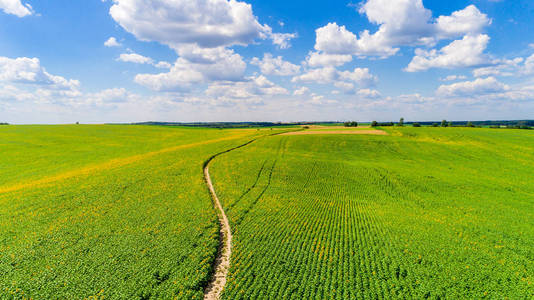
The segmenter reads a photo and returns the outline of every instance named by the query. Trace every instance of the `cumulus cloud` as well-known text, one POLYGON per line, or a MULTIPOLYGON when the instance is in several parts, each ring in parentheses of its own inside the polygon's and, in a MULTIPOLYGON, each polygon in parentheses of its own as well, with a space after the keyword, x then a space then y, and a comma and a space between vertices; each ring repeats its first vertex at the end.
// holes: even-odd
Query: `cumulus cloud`
POLYGON ((489 36, 484 34, 480 34, 476 36, 465 36, 463 39, 454 41, 448 45, 439 50, 434 49, 429 51, 421 49, 416 49, 416 55, 405 70, 408 72, 415 72, 427 70, 431 68, 447 68, 470 67, 474 67, 489 63, 489 59, 483 53, 486 48, 489 41, 489 36))
POLYGON ((475 77, 498 76, 504 77, 515 76, 519 76, 530 75, 534 73, 534 54, 526 58, 519 57, 512 59, 505 59, 495 60, 491 66, 480 68, 473 70, 473 74, 475 77))
POLYGON ((271 37, 273 44, 278 46, 281 49, 287 49, 291 47, 291 45, 290 41, 298 36, 294 33, 272 33, 268 35, 271 37))
POLYGON ((347 63, 352 61, 352 55, 328 54, 320 52, 310 52, 306 59, 307 66, 314 67, 341 66, 347 63))
POLYGON ((381 96, 380 92, 376 91, 378 90, 368 89, 362 89, 358 91, 357 94, 358 95, 364 98, 373 99, 380 98, 381 96))
POLYGON ((156 91, 182 91, 190 88, 192 84, 196 83, 218 81, 238 81, 243 80, 243 76, 246 68, 246 64, 240 55, 236 53, 232 50, 221 47, 217 48, 205 49, 192 46, 190 47, 184 47, 179 50, 180 58, 179 57, 168 73, 152 74, 140 74, 135 77, 135 82, 156 91))
POLYGON ((444 78, 441 78, 440 81, 450 81, 463 80, 467 79, 467 77, 463 75, 450 75, 444 78))
POLYGON ((355 83, 361 87, 366 87, 374 85, 378 81, 377 77, 371 74, 367 68, 356 68, 352 71, 339 71, 332 67, 323 67, 325 68, 312 69, 301 75, 293 77, 292 82, 297 83, 308 83, 331 84, 341 89, 346 93, 353 93, 356 87, 355 83))
POLYGON ((271 29, 266 25, 261 25, 253 13, 251 4, 233 0, 200 0, 196 1, 182 0, 167 1, 163 0, 115 0, 113 5, 110 9, 110 13, 113 19, 129 32, 135 35, 141 41, 156 41, 176 49, 183 44, 195 44, 203 48, 212 48, 235 45, 246 45, 259 38, 264 39, 271 33, 271 29))
POLYGON ((0 0, 0 9, 2 9, 5 13, 14 15, 18 17, 23 17, 28 16, 33 14, 33 10, 30 4, 24 4, 19 0, 0 0))
MULTIPOLYGON (((272 39, 274 44, 283 49, 290 47, 290 40, 296 37, 296 34, 273 33, 272 28, 267 25, 260 24, 257 18, 253 13, 251 5, 237 0, 200 0, 196 1, 182 0, 167 1, 163 0, 114 0, 114 4, 110 9, 110 14, 117 23, 141 41, 154 41, 166 45, 175 50, 179 57, 169 72, 157 74, 140 74, 135 77, 135 82, 156 91, 181 91, 189 89, 193 84, 202 83, 211 83, 215 81, 243 81, 246 64, 240 55, 228 48, 235 45, 247 45, 259 39, 272 39)), ((294 67, 283 62, 275 68, 282 73, 294 73, 294 67)), ((166 63, 151 63, 157 67, 168 68, 166 63)))
POLYGON ((117 60, 119 61, 126 62, 141 64, 151 64, 154 62, 151 58, 143 56, 139 54, 135 53, 122 53, 117 60))
POLYGON ((211 84, 205 92, 206 95, 214 99, 218 102, 228 103, 251 102, 257 104, 262 103, 262 98, 265 96, 270 96, 285 95, 290 94, 288 90, 275 84, 262 75, 255 77, 248 77, 245 81, 237 82, 227 82, 221 81, 211 84))
POLYGON ((51 89, 66 90, 74 90, 78 88, 80 84, 78 80, 70 80, 60 76, 50 74, 42 67, 38 58, 32 58, 22 57, 13 59, 6 57, 0 57, 0 82, 9 83, 28 84, 37 85, 51 89))
POLYGON ((459 96, 475 96, 503 92, 510 90, 509 86, 500 82, 494 77, 483 78, 479 78, 473 81, 468 81, 455 83, 450 85, 441 85, 438 89, 436 93, 440 96, 452 97, 459 96))
POLYGON ((341 26, 336 23, 330 23, 316 30, 316 42, 315 49, 327 54, 356 55, 361 57, 370 56, 385 58, 396 54, 399 50, 399 46, 433 45, 442 39, 452 39, 466 35, 479 35, 483 29, 491 23, 490 19, 473 5, 469 6, 462 10, 454 12, 449 16, 441 16, 436 19, 432 19, 432 12, 424 7, 422 0, 368 0, 361 5, 359 12, 367 17, 370 22, 379 26, 375 33, 365 30, 359 33, 359 37, 348 30, 345 26, 341 26))
POLYGON ((297 89, 293 92, 293 95, 297 96, 301 96, 306 94, 310 92, 310 89, 307 87, 301 87, 297 89))
POLYGON ((117 40, 115 37, 110 37, 104 44, 104 46, 109 47, 120 47, 121 45, 117 40))
POLYGON ((265 53, 263 59, 256 58, 256 57, 252 59, 251 64, 258 66, 263 74, 268 75, 288 76, 295 75, 299 73, 301 67, 293 64, 289 62, 283 60, 281 56, 274 58, 272 54, 268 53, 265 53))

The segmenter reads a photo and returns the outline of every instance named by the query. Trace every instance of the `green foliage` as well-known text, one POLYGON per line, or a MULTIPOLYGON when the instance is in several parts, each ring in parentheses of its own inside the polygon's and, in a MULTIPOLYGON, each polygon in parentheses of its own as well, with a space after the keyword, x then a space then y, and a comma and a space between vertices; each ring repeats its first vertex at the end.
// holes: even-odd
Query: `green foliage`
POLYGON ((234 230, 232 264, 224 295, 225 299, 287 298, 302 299, 447 299, 495 298, 530 299, 534 294, 534 209, 534 183, 527 178, 534 178, 534 133, 526 131, 454 128, 447 130, 428 128, 389 128, 390 136, 359 136, 339 135, 270 137, 216 159, 210 169, 218 192, 234 230))
POLYGON ((449 125, 449 124, 446 120, 442 120, 441 125, 441 127, 448 127, 449 125))
POLYGON ((97 126, 73 125, 69 126, 11 126, 0 129, 0 140, 2 144, 0 187, 0 298, 69 299, 97 298, 122 299, 163 298, 202 299, 204 286, 209 279, 218 244, 218 221, 202 176, 202 163, 213 154, 239 144, 266 131, 193 129, 187 129, 139 126, 97 126))
POLYGON ((345 122, 344 125, 346 127, 358 127, 358 122, 354 121, 347 121, 349 122, 345 122))
POLYGON ((433 122, 432 127, 439 127, 439 124, 438 123, 434 123, 433 122))
POLYGON ((398 125, 399 127, 403 127, 404 125, 404 118, 400 118, 398 125))
POLYGON ((372 127, 377 127, 378 126, 378 122, 376 121, 372 121, 371 126, 372 127))
POLYGON ((469 121, 466 125, 466 127, 475 127, 471 121, 469 121))
POLYGON ((414 127, 421 127, 420 123, 416 123, 418 122, 414 123, 411 125, 414 127))

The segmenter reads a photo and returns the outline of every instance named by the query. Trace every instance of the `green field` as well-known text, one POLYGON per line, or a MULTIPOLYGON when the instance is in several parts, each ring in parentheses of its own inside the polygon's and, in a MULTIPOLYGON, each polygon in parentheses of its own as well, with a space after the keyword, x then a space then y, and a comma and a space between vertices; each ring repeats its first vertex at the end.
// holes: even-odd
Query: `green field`
POLYGON ((224 203, 234 231, 234 250, 228 283, 224 295, 228 299, 273 298, 311 299, 396 298, 494 298, 529 299, 534 297, 534 148, 534 133, 526 131, 499 131, 486 129, 440 128, 389 129, 391 136, 281 136, 268 138, 220 158, 213 164, 212 173, 219 196, 224 203))
POLYGON ((204 285, 208 280, 218 243, 218 227, 217 218, 202 177, 202 163, 215 152, 227 149, 266 131, 193 129, 135 126, 7 126, 0 129, 0 273, 0 298, 12 297, 16 298, 31 297, 35 299, 74 299, 95 296, 108 299, 165 298, 176 296, 187 299, 202 297, 204 285))
POLYGON ((213 155, 255 139, 253 143, 217 157, 210 165, 211 177, 232 227, 233 239, 230 272, 223 294, 224 299, 255 299, 453 298, 533 299, 534 292, 534 132, 524 130, 497 130, 478 128, 389 128, 387 136, 359 135, 317 135, 273 136, 271 129, 212 129, 153 126, 81 126, 0 126, 0 298, 69 299, 97 298, 116 299, 201 298, 211 275, 219 241, 219 222, 202 174, 203 163, 213 155))

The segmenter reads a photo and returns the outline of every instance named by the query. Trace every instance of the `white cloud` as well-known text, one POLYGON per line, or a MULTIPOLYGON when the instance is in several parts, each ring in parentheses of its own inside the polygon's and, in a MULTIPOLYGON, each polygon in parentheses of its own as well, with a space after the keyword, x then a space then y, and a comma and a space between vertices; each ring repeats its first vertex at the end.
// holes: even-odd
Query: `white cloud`
POLYGON ((290 41, 298 36, 294 33, 271 33, 270 36, 274 45, 276 45, 281 49, 287 49, 291 47, 290 41))
POLYGON ((470 5, 463 10, 453 12, 451 16, 440 16, 437 20, 436 25, 438 29, 438 33, 444 38, 452 38, 463 35, 468 34, 472 35, 481 33, 485 27, 491 24, 491 20, 486 15, 482 13, 474 5, 470 5))
POLYGON ((440 81, 450 81, 463 80, 467 79, 467 77, 463 75, 450 75, 444 78, 441 78, 440 81))
MULTIPOLYGON (((179 57, 169 72, 157 74, 138 74, 135 78, 135 82, 156 91, 180 91, 190 89, 193 84, 210 83, 217 81, 243 81, 246 64, 240 55, 227 48, 234 45, 247 45, 259 39, 272 39, 274 44, 281 48, 288 48, 290 40, 297 34, 281 34, 272 32, 272 28, 266 25, 261 25, 253 13, 251 5, 237 0, 200 0, 196 1, 182 0, 167 1, 163 0, 114 0, 114 4, 110 9, 111 17, 126 30, 142 41, 155 41, 168 46, 176 51, 179 57)), ((151 62, 155 67, 169 68, 165 62, 156 64, 151 62)), ((282 67, 289 66, 285 63, 282 67)))
POLYGON ((126 62, 141 64, 151 64, 154 62, 151 58, 143 56, 139 54, 135 53, 122 53, 117 60, 119 61, 126 62))
POLYGON ((344 80, 352 81, 357 83, 361 86, 370 86, 374 85, 378 81, 377 77, 373 75, 370 73, 368 68, 356 68, 351 72, 352 71, 347 71, 339 72, 340 77, 343 81, 344 80))
POLYGON ((370 56, 385 58, 396 54, 399 50, 399 46, 432 45, 443 39, 452 39, 466 35, 479 35, 485 27, 491 24, 491 20, 473 5, 469 6, 462 10, 454 12, 449 16, 440 16, 435 21, 432 17, 432 12, 424 7, 422 0, 368 0, 360 6, 359 12, 367 16, 368 21, 379 26, 375 34, 366 29, 359 34, 359 38, 345 27, 334 23, 330 23, 316 30, 316 42, 315 49, 327 54, 356 55, 361 57, 370 56))
POLYGON ((222 81, 216 82, 209 86, 205 93, 208 96, 213 98, 217 103, 232 103, 247 102, 255 104, 259 104, 263 102, 262 99, 265 96, 270 97, 280 95, 286 95, 290 93, 284 88, 277 85, 270 81, 265 76, 261 75, 256 77, 248 77, 245 81, 237 82, 226 82, 222 81))
POLYGON ((311 99, 309 102, 310 104, 317 105, 328 105, 337 104, 338 102, 337 100, 327 99, 322 95, 314 94, 311 95, 311 99))
POLYGON ((23 17, 28 16, 33 14, 33 10, 30 4, 24 4, 19 0, 0 0, 0 9, 2 9, 5 13, 14 15, 18 17, 23 17))
POLYGON ((354 82, 361 86, 369 86, 375 84, 378 78, 370 73, 368 68, 356 68, 352 71, 339 71, 332 67, 323 67, 325 68, 313 69, 299 76, 295 76, 292 80, 292 82, 300 82, 311 83, 328 84, 332 83, 339 87, 347 87, 354 82))
POLYGON ((345 26, 340 26, 335 23, 330 23, 325 26, 317 29, 316 30, 316 42, 314 48, 318 51, 322 51, 326 53, 331 54, 352 55, 358 51, 358 40, 355 34, 347 30, 345 26))
POLYGON ((341 66, 347 63, 352 61, 352 55, 328 54, 320 52, 310 52, 306 59, 307 65, 311 67, 316 67, 341 66))
POLYGON ((534 54, 529 57, 525 58, 520 57, 513 59, 503 59, 494 61, 492 66, 480 68, 473 70, 473 74, 475 77, 498 76, 506 77, 513 76, 519 76, 530 75, 534 73, 534 54))
POLYGON ((232 0, 200 0, 196 1, 182 0, 167 1, 163 0, 115 0, 113 5, 110 9, 110 13, 113 19, 129 32, 135 35, 141 41, 156 41, 174 48, 184 44, 195 44, 203 48, 211 48, 235 45, 246 45, 259 38, 264 39, 272 32, 268 25, 261 25, 253 13, 251 5, 244 2, 232 0))
POLYGON ((405 70, 408 72, 415 72, 427 70, 431 68, 449 68, 470 67, 474 67, 489 63, 489 60, 483 53, 486 48, 489 41, 489 36, 484 34, 480 34, 476 36, 466 36, 461 40, 457 40, 444 47, 438 51, 435 49, 429 51, 421 49, 416 49, 416 55, 405 70))
POLYGON ((452 97, 459 96, 463 96, 472 97, 481 95, 488 94, 503 92, 510 90, 509 86, 500 82, 494 77, 483 78, 479 78, 473 81, 468 81, 456 83, 449 85, 441 85, 438 89, 436 93, 440 96, 452 97))
POLYGON ((324 67, 326 68, 314 69, 310 70, 307 72, 301 75, 293 77, 292 82, 299 82, 314 83, 327 84, 332 83, 339 78, 339 71, 332 67, 324 67))
POLYGON ((380 92, 376 91, 378 90, 368 89, 362 89, 357 92, 357 94, 360 96, 364 98, 373 99, 380 98, 381 96, 380 92))
POLYGON ((529 48, 533 48, 534 50, 534 43, 530 43, 532 44, 529 44, 529 48))
POLYGON ((170 62, 163 61, 161 61, 153 65, 155 66, 155 67, 164 69, 168 69, 172 68, 172 64, 168 63, 170 62))
POLYGON ((293 64, 289 62, 283 60, 281 56, 275 58, 269 53, 265 53, 263 59, 261 60, 255 57, 251 62, 252 65, 258 66, 263 74, 268 75, 288 76, 295 75, 299 73, 301 67, 293 64))
POLYGON ((297 89, 293 92, 293 95, 297 96, 301 96, 306 94, 309 93, 310 89, 307 87, 301 87, 297 89))
POLYGON ((104 46, 109 47, 120 47, 121 45, 116 39, 115 37, 110 37, 104 44, 104 46))
POLYGON ((74 90, 78 88, 80 84, 78 80, 68 80, 63 77, 50 74, 42 67, 38 58, 30 58, 22 57, 13 59, 5 57, 0 57, 0 82, 8 83, 27 84, 38 85, 49 89, 66 90, 74 90))
POLYGON ((191 84, 197 83, 219 81, 238 81, 243 80, 243 75, 246 69, 246 65, 241 56, 232 50, 221 47, 210 49, 204 49, 192 46, 181 48, 179 52, 180 56, 168 73, 152 74, 140 74, 135 77, 135 82, 156 91, 179 91, 190 88, 191 84))
POLYGON ((534 54, 532 55, 526 59, 524 65, 523 69, 523 73, 529 75, 534 73, 534 54))

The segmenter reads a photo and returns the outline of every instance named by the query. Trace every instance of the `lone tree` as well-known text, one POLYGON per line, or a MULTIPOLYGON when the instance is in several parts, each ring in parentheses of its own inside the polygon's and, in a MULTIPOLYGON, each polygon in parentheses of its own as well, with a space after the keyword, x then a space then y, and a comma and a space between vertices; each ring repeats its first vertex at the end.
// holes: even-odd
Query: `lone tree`
POLYGON ((421 127, 420 123, 416 123, 418 122, 414 123, 411 125, 414 127, 421 127))
POLYGON ((447 121, 446 120, 442 120, 441 125, 441 127, 447 127, 448 125, 447 121))
POLYGON ((404 118, 400 118, 398 125, 398 126, 403 127, 404 125, 404 118))
POLYGON ((467 127, 475 127, 471 121, 469 121, 466 126, 467 127))
POLYGON ((344 125, 346 127, 358 127, 358 122, 354 121, 347 121, 349 122, 345 122, 344 125))
POLYGON ((371 126, 372 127, 377 127, 378 126, 378 122, 376 121, 372 121, 371 126))

